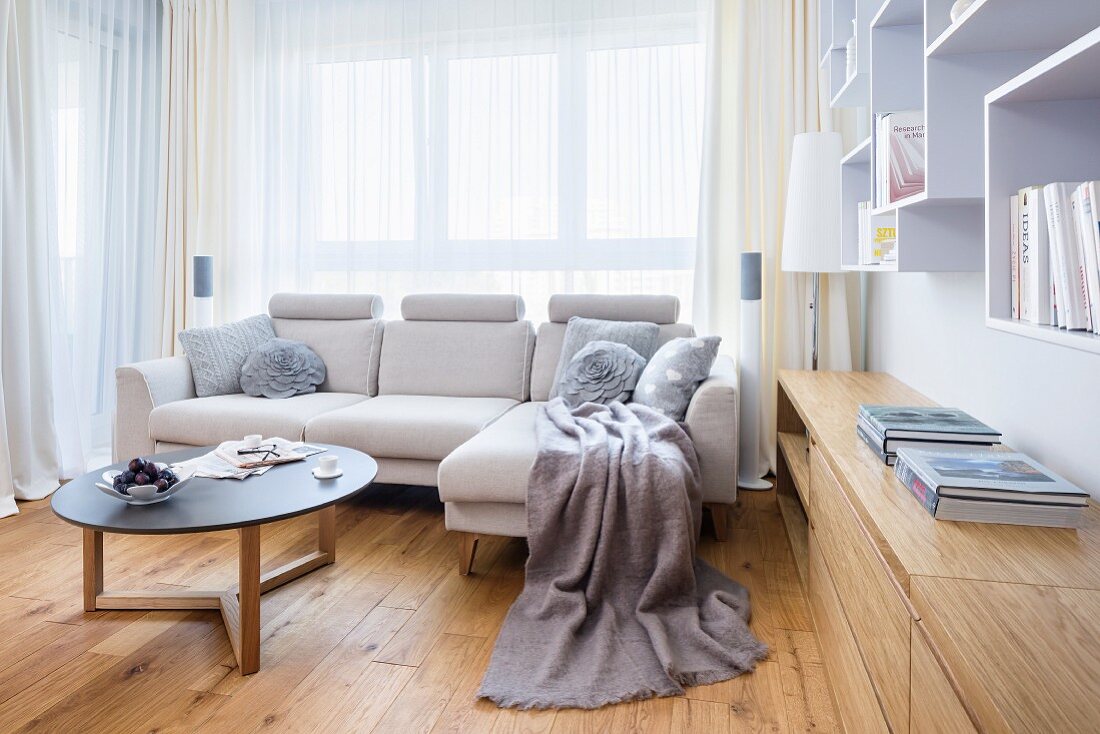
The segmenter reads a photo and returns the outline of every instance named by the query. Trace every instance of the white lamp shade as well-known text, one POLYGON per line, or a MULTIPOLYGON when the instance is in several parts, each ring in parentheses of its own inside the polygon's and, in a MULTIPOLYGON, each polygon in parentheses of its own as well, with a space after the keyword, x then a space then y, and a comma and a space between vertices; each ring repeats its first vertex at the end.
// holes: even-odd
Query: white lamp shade
POLYGON ((841 202, 840 182, 841 178, 842 138, 837 132, 814 132, 800 134, 794 137, 785 214, 781 267, 783 271, 825 273, 842 271, 841 202))

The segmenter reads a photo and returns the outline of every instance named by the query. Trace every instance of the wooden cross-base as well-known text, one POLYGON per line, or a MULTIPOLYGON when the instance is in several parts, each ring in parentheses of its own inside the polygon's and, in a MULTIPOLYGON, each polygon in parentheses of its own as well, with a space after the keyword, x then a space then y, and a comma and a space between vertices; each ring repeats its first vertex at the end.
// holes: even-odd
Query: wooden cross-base
POLYGON ((241 675, 247 675, 258 671, 260 663, 260 596, 316 569, 334 562, 336 539, 335 526, 336 508, 332 505, 317 512, 318 532, 317 550, 277 568, 262 574, 260 570, 260 525, 239 528, 239 562, 238 583, 225 590, 191 590, 176 592, 142 591, 104 591, 103 531, 83 529, 83 581, 84 607, 86 611, 115 610, 216 609, 220 611, 241 675))

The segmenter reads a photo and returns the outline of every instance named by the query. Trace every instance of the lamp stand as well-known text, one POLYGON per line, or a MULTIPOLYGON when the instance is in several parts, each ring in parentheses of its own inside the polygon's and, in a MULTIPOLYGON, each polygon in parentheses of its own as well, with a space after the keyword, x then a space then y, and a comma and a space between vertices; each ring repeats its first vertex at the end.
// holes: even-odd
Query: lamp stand
POLYGON ((819 342, 819 315, 820 285, 820 273, 814 272, 812 275, 812 293, 809 306, 811 311, 812 327, 811 368, 814 372, 818 370, 819 342))

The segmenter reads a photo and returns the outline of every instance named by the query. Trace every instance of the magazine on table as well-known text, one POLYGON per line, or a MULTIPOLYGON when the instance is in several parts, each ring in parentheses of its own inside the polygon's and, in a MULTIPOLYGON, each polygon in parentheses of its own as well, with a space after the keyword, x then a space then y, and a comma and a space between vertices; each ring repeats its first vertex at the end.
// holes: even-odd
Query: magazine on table
POLYGON ((201 477, 221 479, 244 479, 250 476, 260 476, 275 465, 299 461, 327 450, 319 447, 276 437, 260 441, 259 446, 246 446, 243 441, 226 441, 205 455, 174 464, 173 468, 201 477))

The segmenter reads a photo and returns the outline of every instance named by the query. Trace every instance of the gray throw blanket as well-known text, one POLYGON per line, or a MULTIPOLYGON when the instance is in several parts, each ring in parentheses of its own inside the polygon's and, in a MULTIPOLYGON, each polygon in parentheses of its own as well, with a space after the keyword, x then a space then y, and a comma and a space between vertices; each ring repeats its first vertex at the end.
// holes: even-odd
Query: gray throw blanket
POLYGON ((698 463, 692 443, 680 425, 644 406, 583 404, 571 412, 559 397, 537 412, 538 453, 530 475, 527 505, 530 550, 525 587, 507 615, 478 695, 510 708, 595 708, 611 703, 684 693, 683 687, 730 679, 753 668, 768 648, 750 633, 748 591, 695 556, 701 521, 701 495, 698 463))

